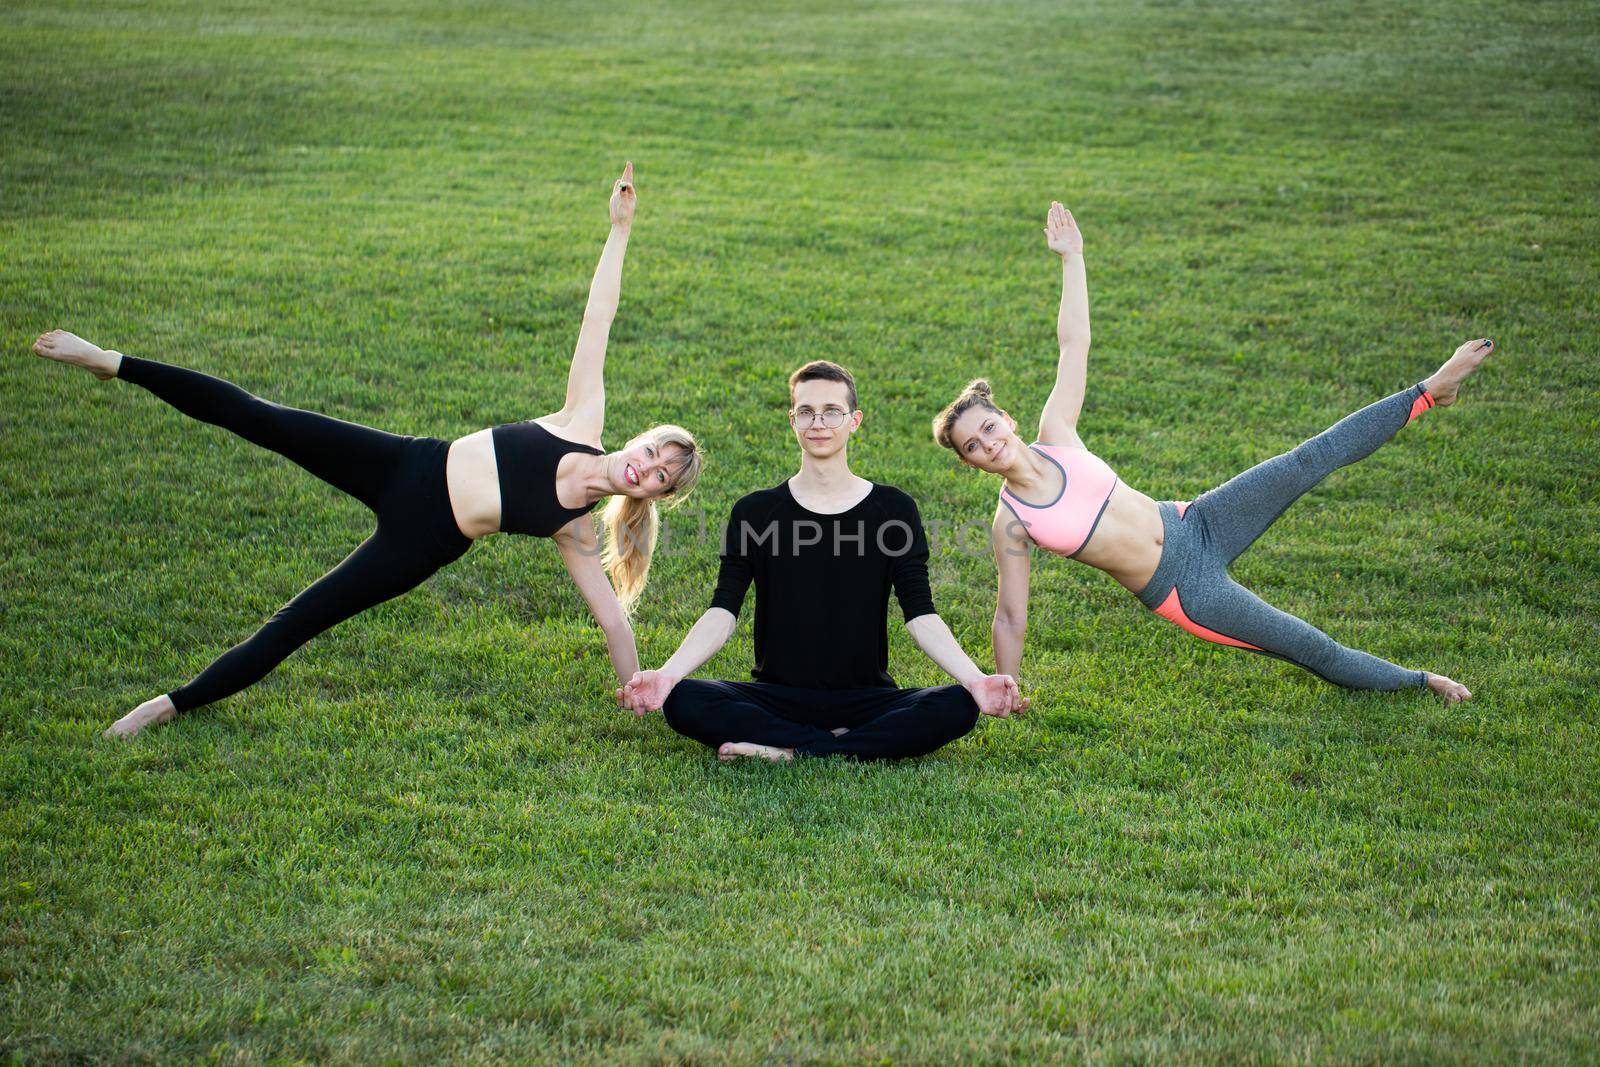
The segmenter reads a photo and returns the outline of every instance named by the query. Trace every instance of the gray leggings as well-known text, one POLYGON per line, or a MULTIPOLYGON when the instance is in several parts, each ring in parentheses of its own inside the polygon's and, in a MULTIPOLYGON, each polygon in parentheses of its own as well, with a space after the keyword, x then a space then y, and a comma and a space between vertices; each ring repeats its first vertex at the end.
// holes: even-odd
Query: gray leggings
POLYGON ((1272 607, 1228 576, 1227 567, 1295 501, 1333 471, 1367 457, 1417 415, 1433 406, 1433 399, 1420 384, 1365 407, 1287 453, 1269 459, 1188 503, 1161 502, 1165 541, 1155 576, 1137 596, 1148 608, 1203 639, 1287 660, 1330 682, 1353 689, 1395 690, 1426 685, 1427 675, 1341 645, 1308 623, 1272 607))

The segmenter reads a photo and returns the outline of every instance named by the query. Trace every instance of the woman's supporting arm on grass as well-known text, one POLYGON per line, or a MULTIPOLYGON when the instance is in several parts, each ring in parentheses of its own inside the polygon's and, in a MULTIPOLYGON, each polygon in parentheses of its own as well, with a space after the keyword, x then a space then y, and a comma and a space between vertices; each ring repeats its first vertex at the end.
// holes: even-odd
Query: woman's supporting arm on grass
POLYGON ((997 605, 992 627, 992 642, 997 673, 1008 675, 1021 681, 1020 668, 1027 624, 1031 559, 1030 545, 1025 530, 1007 506, 1003 503, 998 506, 991 533, 991 540, 996 562, 998 578, 997 605))
POLYGON ((1040 419, 1038 441, 1049 444, 1082 445, 1076 427, 1085 395, 1088 351, 1090 346, 1090 324, 1082 236, 1071 214, 1058 202, 1052 202, 1045 230, 1049 249, 1061 256, 1063 269, 1062 295, 1058 316, 1058 339, 1060 350, 1056 380, 1040 419))
POLYGON ((1003 718, 1027 709, 1014 678, 1003 674, 985 675, 960 645, 940 615, 928 612, 906 622, 906 628, 922 651, 968 691, 982 714, 1003 718))
POLYGON ((734 631, 737 617, 722 607, 712 607, 705 612, 686 635, 677 650, 660 669, 635 673, 617 693, 616 697, 621 706, 639 715, 661 710, 673 687, 708 661, 724 646, 734 631))
POLYGON ((629 162, 615 184, 609 207, 611 229, 593 278, 581 328, 571 363, 564 406, 550 421, 567 428, 572 439, 598 444, 602 436, 605 410, 604 364, 610 329, 619 305, 622 268, 636 205, 636 195, 632 181, 632 166, 629 162))
POLYGON ((626 613, 604 571, 599 543, 592 519, 586 515, 575 519, 556 533, 552 538, 572 579, 604 634, 611 663, 620 683, 634 677, 639 668, 635 637, 626 613))

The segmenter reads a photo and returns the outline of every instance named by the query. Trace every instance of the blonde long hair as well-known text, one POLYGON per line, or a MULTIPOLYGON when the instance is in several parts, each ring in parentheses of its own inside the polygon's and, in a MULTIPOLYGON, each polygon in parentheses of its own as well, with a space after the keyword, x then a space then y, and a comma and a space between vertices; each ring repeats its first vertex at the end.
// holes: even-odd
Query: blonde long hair
MULTIPOLYGON (((605 538, 602 560, 622 607, 631 615, 647 582, 649 568, 659 529, 658 497, 645 499, 618 494, 611 496, 602 513, 605 538)), ((678 425, 664 424, 653 427, 629 441, 626 447, 649 442, 659 454, 671 445, 682 450, 684 458, 678 466, 672 485, 662 497, 669 498, 667 507, 678 507, 691 492, 702 471, 704 460, 703 452, 692 434, 678 425)))

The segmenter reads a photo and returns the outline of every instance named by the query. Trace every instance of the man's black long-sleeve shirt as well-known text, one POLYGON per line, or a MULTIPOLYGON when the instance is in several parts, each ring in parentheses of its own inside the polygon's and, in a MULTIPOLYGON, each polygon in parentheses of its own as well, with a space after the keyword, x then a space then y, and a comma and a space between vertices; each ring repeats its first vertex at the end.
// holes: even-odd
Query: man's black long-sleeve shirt
POLYGON ((876 484, 861 502, 840 514, 819 514, 800 507, 787 483, 746 495, 734 505, 723 539, 720 573, 711 605, 738 615, 751 581, 756 585, 754 680, 804 688, 837 689, 895 686, 888 672, 887 603, 891 585, 907 621, 935 611, 927 573, 928 546, 916 504, 909 495, 891 486, 876 484))

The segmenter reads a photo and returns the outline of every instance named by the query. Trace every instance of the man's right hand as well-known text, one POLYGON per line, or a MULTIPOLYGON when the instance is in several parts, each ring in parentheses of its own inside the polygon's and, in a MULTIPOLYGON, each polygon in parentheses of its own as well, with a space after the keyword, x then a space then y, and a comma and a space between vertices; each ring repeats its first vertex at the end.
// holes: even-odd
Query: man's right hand
POLYGON ((639 716, 661 710, 669 694, 679 679, 659 670, 637 671, 626 684, 616 692, 617 704, 639 716))

